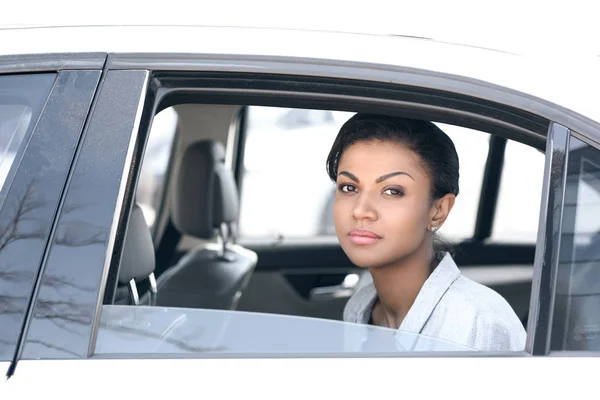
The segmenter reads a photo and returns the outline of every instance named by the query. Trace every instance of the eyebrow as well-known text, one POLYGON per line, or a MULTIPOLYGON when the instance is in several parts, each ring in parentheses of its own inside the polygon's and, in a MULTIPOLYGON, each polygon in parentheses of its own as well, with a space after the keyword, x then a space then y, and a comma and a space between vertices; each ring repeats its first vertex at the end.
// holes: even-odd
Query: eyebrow
POLYGON ((403 175, 407 176, 413 180, 414 182, 414 178, 408 173, 403 171, 396 171, 398 172, 393 172, 382 176, 376 179, 376 183, 380 183, 387 179, 388 179, 394 176, 403 175))
POLYGON ((338 175, 343 175, 349 178, 355 182, 358 183, 360 182, 358 178, 353 174, 349 172, 345 171, 340 171, 338 175))
MULTIPOLYGON (((403 171, 397 171, 381 176, 376 179, 376 183, 380 183, 394 176, 403 175, 407 176, 413 180, 414 182, 414 178, 408 173, 403 171)), ((354 181, 354 182, 358 183, 360 182, 358 178, 353 174, 347 171, 342 171, 337 175, 342 175, 347 177, 354 181)))

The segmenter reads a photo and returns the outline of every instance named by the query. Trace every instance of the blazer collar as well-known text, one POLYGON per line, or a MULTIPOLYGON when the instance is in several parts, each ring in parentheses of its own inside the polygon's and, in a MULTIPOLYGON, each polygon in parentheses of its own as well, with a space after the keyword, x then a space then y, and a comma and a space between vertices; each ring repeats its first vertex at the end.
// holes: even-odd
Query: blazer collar
POLYGON ((424 284, 416 298, 414 303, 407 314, 399 328, 400 330, 419 334, 428 320, 431 316, 435 308, 451 285, 462 275, 459 270, 450 254, 446 253, 424 284))

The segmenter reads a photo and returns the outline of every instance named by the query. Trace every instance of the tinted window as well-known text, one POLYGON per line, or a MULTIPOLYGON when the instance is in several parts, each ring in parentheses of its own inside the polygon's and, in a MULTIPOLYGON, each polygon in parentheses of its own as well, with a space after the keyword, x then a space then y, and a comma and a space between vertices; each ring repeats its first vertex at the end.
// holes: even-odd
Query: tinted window
MULTIPOLYGON (((101 71, 73 70, 58 73, 17 75, 0 77, 0 120, 2 175, 3 184, 0 207, 0 360, 12 359, 27 313, 32 294, 44 256, 64 187, 101 71)), ((44 318, 65 311, 65 302, 44 301, 42 314, 44 318)), ((61 241, 74 243, 80 240, 82 229, 70 231, 57 231, 55 237, 61 241)), ((52 283, 54 292, 67 292, 73 287, 59 275, 52 275, 52 283)), ((68 212, 77 211, 77 207, 72 207, 68 212)))
POLYGON ((40 185, 31 180, 24 188, 18 184, 9 197, 7 192, 19 163, 18 159, 22 158, 23 148, 38 119, 56 76, 55 74, 21 75, 0 76, 0 267, 0 360, 7 360, 12 358, 20 329, 22 325, 22 319, 33 284, 33 274, 29 274, 28 265, 34 263, 39 266, 34 260, 39 255, 36 246, 44 235, 44 222, 41 211, 46 200, 39 191, 40 185))
POLYGON ((600 169, 600 151, 576 138, 571 136, 568 156, 566 185, 560 244, 559 262, 556 285, 556 295, 552 334, 552 350, 577 350, 600 351, 600 169))
MULTIPOLYGON (((248 107, 247 133, 243 159, 241 204, 239 228, 241 237, 270 239, 275 237, 294 238, 308 238, 318 236, 334 236, 333 216, 331 211, 335 187, 326 174, 325 163, 332 144, 341 127, 354 113, 320 110, 310 110, 264 107, 248 107)), ((461 127, 438 123, 437 125, 451 137, 456 147, 460 159, 461 193, 450 217, 439 232, 449 239, 456 240, 468 238, 473 235, 485 164, 488 153, 489 135, 461 127)))
POLYGON ((4 186, 19 149, 24 142, 27 133, 31 131, 43 106, 43 102, 47 95, 37 86, 41 83, 46 85, 42 89, 50 89, 47 83, 53 81, 53 76, 36 76, 29 79, 21 75, 13 76, 0 76, 0 189, 4 186), (45 83, 44 78, 49 78, 45 83))

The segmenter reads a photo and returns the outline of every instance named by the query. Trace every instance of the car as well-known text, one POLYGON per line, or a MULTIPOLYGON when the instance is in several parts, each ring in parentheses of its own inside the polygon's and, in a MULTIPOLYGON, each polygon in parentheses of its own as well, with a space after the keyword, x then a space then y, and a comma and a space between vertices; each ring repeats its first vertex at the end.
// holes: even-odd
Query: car
POLYGON ((388 384, 401 386, 404 395, 459 395, 466 398, 536 395, 571 396, 595 391, 593 375, 600 350, 600 280, 598 275, 600 228, 600 112, 594 99, 600 91, 599 57, 584 57, 571 63, 440 41, 410 37, 231 26, 145 25, 34 26, 0 28, 0 69, 0 141, 6 154, 1 165, 7 172, 0 193, 0 366, 6 374, 1 397, 141 396, 152 398, 194 393, 231 397, 259 393, 265 397, 373 397, 389 394, 388 384), (527 329, 527 344, 522 352, 483 353, 435 338, 380 327, 343 322, 342 311, 351 294, 370 279, 367 272, 350 263, 333 234, 330 216, 332 182, 327 181, 324 158, 341 124, 355 112, 374 112, 432 120, 455 140, 461 160, 461 190, 455 215, 440 232, 455 248, 455 258, 463 274, 498 291, 509 302, 527 329))

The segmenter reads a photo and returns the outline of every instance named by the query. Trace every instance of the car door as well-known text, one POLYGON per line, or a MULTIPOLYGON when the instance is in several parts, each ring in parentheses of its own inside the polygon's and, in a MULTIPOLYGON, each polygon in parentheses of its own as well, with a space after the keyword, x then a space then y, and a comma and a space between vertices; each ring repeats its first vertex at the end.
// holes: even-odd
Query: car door
MULTIPOLYGON (((154 349, 146 348, 139 352, 96 354, 96 338, 105 287, 115 286, 133 195, 146 135, 155 111, 154 97, 159 90, 152 84, 151 64, 145 69, 124 63, 117 69, 106 72, 66 187, 45 258, 43 272, 40 277, 15 375, 9 380, 13 393, 81 395, 82 391, 71 385, 75 382, 83 386, 85 393, 92 388, 103 395, 128 396, 146 390, 147 397, 158 398, 179 393, 223 394, 241 396, 257 393, 274 397, 291 392, 299 398, 313 395, 366 397, 373 394, 373 385, 356 383, 356 376, 368 383, 380 380, 395 382, 400 372, 407 383, 405 393, 422 394, 422 388, 429 384, 433 369, 441 381, 432 390, 442 395, 464 375, 477 384, 464 386, 471 395, 485 393, 494 385, 498 386, 497 375, 489 371, 502 367, 512 385, 526 385, 530 391, 556 393, 547 382, 572 379, 592 378, 583 358, 569 361, 570 365, 582 367, 577 377, 574 368, 559 369, 547 358, 529 357, 532 349, 505 357, 494 357, 484 354, 480 357, 452 357, 448 355, 419 357, 365 357, 323 353, 271 355, 227 354, 200 351, 186 355, 160 354, 154 349), (528 374, 535 364, 539 373, 533 377, 528 374), (60 291, 55 289, 58 276, 63 286, 60 291)), ((548 174, 553 166, 554 141, 548 140, 545 170, 548 174)), ((552 169, 552 179, 545 181, 544 191, 561 182, 559 169, 552 169)), ((501 385, 494 393, 509 394, 511 385, 501 385)), ((533 309, 539 305, 539 292, 533 296, 533 309)), ((541 221, 545 221, 554 209, 542 212, 541 221)), ((534 323, 547 324, 547 320, 536 318, 534 323)), ((543 247, 542 256, 551 251, 543 247)))
POLYGON ((100 77, 105 55, 99 54, 74 57, 70 59, 58 57, 0 57, 0 168, 1 172, 0 213, 0 368, 4 374, 12 374, 15 360, 20 352, 20 342, 25 330, 39 272, 45 256, 48 242, 56 234, 52 229, 69 171, 100 77))

